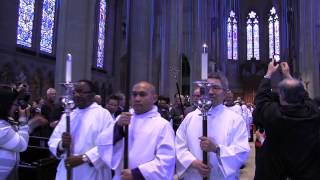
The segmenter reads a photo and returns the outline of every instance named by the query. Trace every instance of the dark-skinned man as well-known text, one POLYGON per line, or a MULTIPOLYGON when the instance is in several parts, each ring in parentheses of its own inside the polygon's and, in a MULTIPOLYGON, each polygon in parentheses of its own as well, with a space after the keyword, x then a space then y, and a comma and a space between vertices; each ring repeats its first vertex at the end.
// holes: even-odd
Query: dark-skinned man
POLYGON ((72 168, 72 179, 75 180, 93 180, 111 179, 111 171, 101 159, 98 153, 96 143, 97 137, 104 131, 113 130, 113 120, 109 112, 99 105, 94 102, 94 95, 96 94, 96 90, 92 82, 87 80, 81 80, 75 85, 74 100, 76 107, 71 113, 70 120, 70 133, 66 133, 66 118, 65 114, 62 116, 60 121, 52 134, 48 143, 51 152, 59 158, 63 158, 60 162, 57 169, 56 179, 59 180, 66 179, 66 167, 72 168), (67 158, 65 156, 66 148, 71 148, 71 156, 67 158))

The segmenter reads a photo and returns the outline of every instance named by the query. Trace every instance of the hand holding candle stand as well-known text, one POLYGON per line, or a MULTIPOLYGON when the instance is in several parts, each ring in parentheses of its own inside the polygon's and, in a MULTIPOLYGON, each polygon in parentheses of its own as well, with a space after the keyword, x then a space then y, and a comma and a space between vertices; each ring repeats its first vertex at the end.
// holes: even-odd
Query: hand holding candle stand
MULTIPOLYGON (((211 85, 207 83, 208 75, 208 60, 207 45, 204 43, 202 47, 203 47, 203 52, 201 55, 201 81, 197 81, 196 84, 200 87, 202 94, 201 93, 202 97, 201 96, 200 101, 201 103, 197 105, 198 107, 201 111, 202 112, 201 115, 203 117, 202 124, 202 132, 203 137, 207 137, 207 124, 208 110, 211 108, 212 104, 211 100, 208 97, 208 93, 211 86, 211 85)), ((205 151, 203 151, 203 161, 201 161, 205 164, 208 164, 208 153, 205 151)), ((203 180, 208 180, 208 177, 203 177, 203 180)))
MULTIPOLYGON (((72 56, 69 52, 66 56, 66 66, 65 83, 63 83, 64 86, 66 91, 63 100, 64 107, 66 115, 66 131, 69 135, 70 131, 70 115, 72 110, 74 106, 73 97, 72 98, 73 94, 74 84, 70 82, 72 82, 72 56)), ((66 167, 67 171, 66 178, 67 180, 71 180, 72 178, 72 169, 67 163, 66 167)), ((71 156, 72 152, 70 147, 66 149, 66 152, 67 158, 71 156)))

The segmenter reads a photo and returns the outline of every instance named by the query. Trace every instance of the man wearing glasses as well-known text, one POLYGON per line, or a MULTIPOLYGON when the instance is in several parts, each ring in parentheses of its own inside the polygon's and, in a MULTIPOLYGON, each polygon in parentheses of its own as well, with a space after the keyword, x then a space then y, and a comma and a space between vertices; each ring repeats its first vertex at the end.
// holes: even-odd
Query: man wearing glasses
POLYGON ((213 102, 212 108, 208 112, 208 137, 202 137, 202 120, 201 111, 197 109, 186 116, 176 133, 176 147, 177 171, 179 178, 183 178, 185 180, 199 180, 204 178, 202 177, 209 177, 209 179, 239 179, 239 168, 246 162, 250 149, 248 142, 248 136, 246 128, 246 124, 242 117, 229 109, 223 105, 223 101, 225 98, 225 94, 228 87, 228 81, 222 74, 216 73, 208 75, 208 82, 213 84, 208 94, 213 102), (208 152, 208 164, 204 164, 202 161, 202 152, 204 151, 208 152))
POLYGON ((81 80, 75 85, 74 96, 74 100, 76 107, 71 113, 70 118, 70 133, 66 133, 66 115, 64 114, 52 134, 48 143, 51 152, 59 158, 64 158, 66 155, 66 149, 71 148, 71 156, 60 161, 57 170, 56 179, 66 179, 66 167, 72 168, 72 178, 75 180, 79 179, 83 180, 102 179, 111 179, 111 170, 102 161, 97 151, 96 140, 99 134, 105 131, 113 130, 113 119, 108 111, 93 101, 96 93, 95 87, 91 81, 85 80, 81 80))

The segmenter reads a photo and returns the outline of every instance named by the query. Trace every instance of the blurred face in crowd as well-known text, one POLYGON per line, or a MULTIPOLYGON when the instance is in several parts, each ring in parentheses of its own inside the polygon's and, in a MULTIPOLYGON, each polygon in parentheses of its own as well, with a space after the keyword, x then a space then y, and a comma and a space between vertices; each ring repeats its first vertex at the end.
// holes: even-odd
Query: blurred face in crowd
POLYGON ((109 99, 109 100, 106 105, 105 107, 111 114, 115 113, 118 109, 119 105, 119 101, 115 99, 109 99))
POLYGON ((85 82, 79 82, 79 84, 75 87, 74 96, 74 100, 75 104, 79 109, 83 109, 89 106, 93 103, 94 99, 94 92, 90 89, 89 85, 85 82))
POLYGON ((157 97, 155 93, 155 89, 153 85, 147 82, 143 81, 141 82, 140 82, 135 85, 134 86, 132 90, 132 106, 136 114, 142 114, 151 110, 153 106, 157 99, 157 97))
POLYGON ((99 105, 103 104, 102 103, 102 97, 99 95, 95 95, 94 97, 94 101, 99 105))
POLYGON ((228 105, 233 105, 234 103, 234 99, 233 101, 234 97, 232 91, 227 91, 226 93, 225 104, 228 105))
POLYGON ((47 91, 47 99, 51 101, 54 101, 56 96, 56 90, 52 88, 49 88, 47 91))
POLYGON ((180 95, 181 99, 181 102, 180 101, 179 95, 176 95, 175 98, 175 105, 181 105, 181 104, 182 101, 183 106, 185 103, 185 97, 182 95, 180 95))
POLYGON ((192 101, 195 103, 200 99, 201 95, 200 89, 198 86, 194 91, 192 97, 192 101))
POLYGON ((169 104, 167 104, 167 102, 165 100, 161 99, 159 100, 158 101, 158 107, 163 108, 169 108, 169 104))
POLYGON ((213 102, 213 104, 212 106, 214 107, 220 104, 222 104, 225 98, 225 90, 222 85, 222 83, 220 79, 212 78, 210 78, 209 77, 208 82, 213 84, 212 88, 209 91, 209 96, 213 102))

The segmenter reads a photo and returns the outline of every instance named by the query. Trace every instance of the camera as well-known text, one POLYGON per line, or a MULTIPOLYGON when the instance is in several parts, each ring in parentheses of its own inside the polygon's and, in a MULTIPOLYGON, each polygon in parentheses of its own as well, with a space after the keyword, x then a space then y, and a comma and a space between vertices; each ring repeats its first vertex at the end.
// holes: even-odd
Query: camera
POLYGON ((274 63, 275 65, 280 63, 280 55, 278 54, 274 54, 273 57, 274 61, 275 59, 274 63))
POLYGON ((18 87, 17 105, 22 109, 26 109, 28 107, 28 103, 30 99, 30 94, 27 90, 27 85, 23 84, 20 84, 18 87))
POLYGON ((280 55, 278 54, 276 54, 273 56, 276 62, 279 62, 280 60, 280 55))
POLYGON ((20 98, 19 96, 17 101, 18 105, 19 106, 22 108, 20 109, 26 109, 28 107, 28 103, 30 98, 30 94, 25 92, 26 93, 21 94, 20 98))

